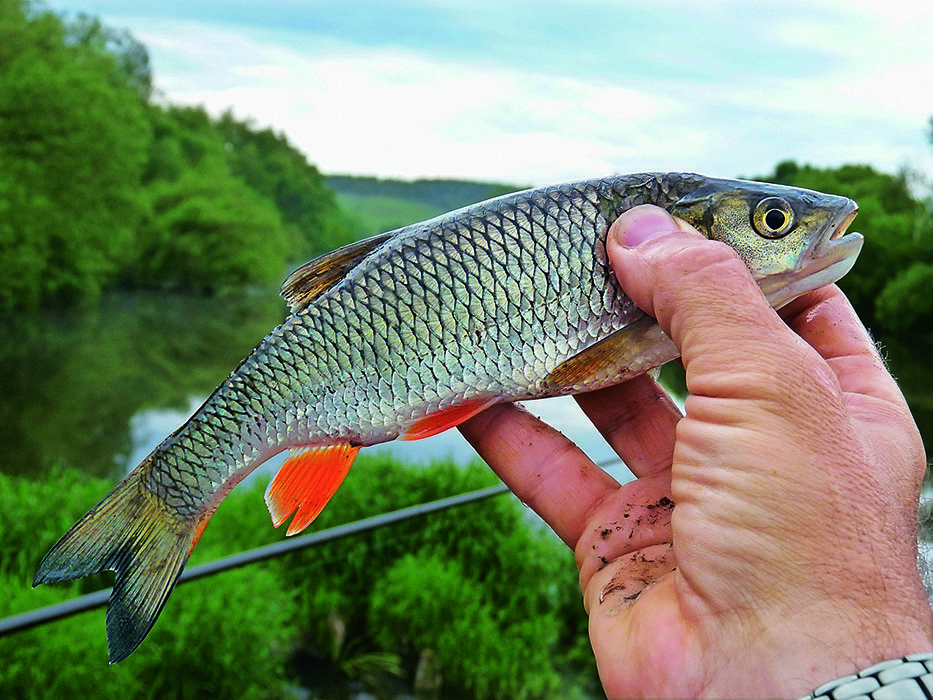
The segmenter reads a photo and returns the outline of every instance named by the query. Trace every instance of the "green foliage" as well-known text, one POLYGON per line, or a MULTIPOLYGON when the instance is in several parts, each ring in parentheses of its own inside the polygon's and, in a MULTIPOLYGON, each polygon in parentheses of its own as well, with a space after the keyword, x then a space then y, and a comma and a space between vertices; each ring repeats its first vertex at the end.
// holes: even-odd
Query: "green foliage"
MULTIPOLYGON (((375 690, 409 682, 424 651, 434 654, 446 696, 533 698, 579 695, 596 683, 572 554, 510 497, 497 498, 397 524, 184 585, 174 592, 153 631, 127 662, 107 667, 103 612, 98 610, 0 639, 4 667, 0 677, 0 695, 7 697, 55 696, 156 697, 277 697, 296 684, 317 688, 323 675, 344 685, 352 679, 375 690)), ((75 520, 109 491, 110 482, 83 477, 72 471, 56 471, 42 484, 0 474, 0 584, 7 593, 0 602, 0 617, 55 603, 109 584, 107 575, 30 590, 31 578, 42 556, 75 520)), ((314 529, 488 485, 495 479, 482 465, 463 469, 445 463, 426 468, 406 467, 385 458, 362 455, 314 529)), ((220 507, 191 558, 193 565, 281 539, 282 533, 271 528, 262 500, 263 482, 235 490, 220 507)))
POLYGON ((213 291, 252 283, 270 287, 281 280, 286 270, 286 260, 294 245, 282 226, 277 210, 224 168, 208 161, 198 168, 186 170, 176 181, 155 183, 151 188, 151 213, 143 225, 141 236, 144 242, 137 265, 136 281, 196 291, 213 291))
POLYGON ((205 110, 199 107, 189 107, 150 105, 149 115, 153 128, 153 139, 149 150, 147 163, 142 180, 147 185, 157 181, 176 181, 188 170, 200 167, 204 164, 226 170, 226 157, 223 139, 205 110))
POLYGON ((214 121, 202 108, 153 106, 150 110, 154 134, 144 178, 148 215, 141 226, 137 262, 125 274, 126 283, 169 286, 190 290, 211 291, 244 284, 273 285, 281 281, 290 265, 355 240, 358 231, 338 208, 333 193, 324 184, 323 177, 282 135, 235 120, 229 113, 214 121))
MULTIPOLYGON (((386 649, 409 648, 434 651, 443 678, 451 685, 468 690, 477 698, 499 698, 551 697, 559 693, 561 680, 550 654, 556 642, 557 625, 549 606, 543 605, 527 614, 515 615, 495 604, 471 565, 469 572, 457 562, 430 556, 408 554, 376 580, 371 600, 370 626, 376 630, 376 641, 386 649)), ((509 581, 509 585, 521 587, 521 582, 509 581)), ((524 608, 529 601, 523 600, 520 604, 524 608)))
POLYGON ((896 274, 885 286, 877 301, 876 307, 879 319, 884 328, 894 332, 902 332, 921 326, 929 330, 933 325, 933 295, 929 294, 933 286, 933 263, 917 262, 896 274))
POLYGON ((112 55, 97 51, 92 42, 67 41, 65 25, 51 14, 26 15, 29 5, 5 2, 0 17, 0 33, 4 38, 0 54, 0 265, 13 273, 0 277, 0 310, 32 305, 51 297, 77 298, 96 295, 117 272, 134 243, 135 226, 141 214, 137 190, 150 136, 144 104, 137 90, 124 79, 112 55))
MULTIPOLYGON (((305 640, 309 653, 325 654, 331 636, 323 621, 336 618, 346 627, 348 637, 372 641, 383 651, 398 653, 408 660, 410 673, 423 650, 433 650, 447 689, 466 693, 469 697, 547 697, 555 695, 562 674, 580 671, 582 679, 593 677, 592 656, 588 651, 585 622, 571 553, 545 529, 529 521, 528 514, 513 498, 497 498, 405 522, 295 554, 282 561, 283 575, 295 589, 307 589, 302 582, 319 581, 315 589, 299 599, 300 618, 318 621, 305 640)), ((495 479, 483 466, 466 469, 437 463, 429 469, 406 467, 388 459, 368 458, 363 454, 332 502, 311 527, 320 528, 490 485, 495 479)))
POLYGON ((81 14, 74 20, 65 24, 65 40, 67 44, 84 46, 113 61, 113 79, 130 87, 144 100, 148 100, 152 93, 152 76, 148 53, 144 45, 139 42, 125 29, 114 29, 103 24, 96 18, 81 14))
POLYGON ((283 136, 239 122, 228 113, 215 121, 201 108, 165 107, 150 103, 152 77, 146 48, 125 31, 114 30, 85 15, 67 22, 25 1, 4 0, 0 8, 0 224, 0 265, 16 273, 0 277, 0 311, 34 307, 45 302, 93 298, 109 286, 158 286, 210 292, 248 284, 270 286, 279 283, 290 266, 355 239, 358 227, 340 210, 320 174, 283 136))
MULTIPOLYGON (((4 659, 0 682, 2 697, 272 697, 284 695, 284 658, 291 640, 294 605, 292 592, 282 589, 272 571, 253 566, 207 581, 185 584, 170 602, 145 644, 126 662, 108 667, 103 612, 98 610, 0 639, 0 655, 4 659)), ((0 507, 4 536, 0 549, 0 583, 5 594, 0 600, 0 618, 59 602, 97 586, 108 585, 104 575, 74 583, 30 589, 32 576, 42 556, 77 518, 107 493, 109 482, 87 479, 72 471, 60 471, 42 484, 0 474, 0 507)), ((214 556, 229 552, 214 544, 214 556)))
POLYGON ((783 161, 777 165, 770 180, 848 196, 860 202, 867 198, 877 199, 883 211, 890 213, 916 213, 919 207, 918 203, 910 192, 907 174, 903 172, 895 175, 879 172, 869 165, 857 164, 848 164, 833 168, 819 168, 808 165, 800 165, 792 161, 783 161))
POLYGON ((223 139, 231 172, 242 179, 253 190, 274 203, 293 238, 301 244, 293 250, 292 261, 321 254, 351 242, 355 239, 354 233, 338 210, 333 192, 326 185, 323 177, 301 152, 292 146, 283 135, 277 134, 270 129, 257 129, 250 124, 237 121, 228 111, 214 125, 223 139))

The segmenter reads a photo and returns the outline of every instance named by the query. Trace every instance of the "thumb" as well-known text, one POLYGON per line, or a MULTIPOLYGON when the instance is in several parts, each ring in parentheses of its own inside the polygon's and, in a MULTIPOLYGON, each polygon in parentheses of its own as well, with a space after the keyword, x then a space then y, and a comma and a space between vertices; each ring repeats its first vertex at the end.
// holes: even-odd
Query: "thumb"
POLYGON ((781 320, 768 303, 751 274, 736 253, 724 243, 709 240, 688 224, 655 206, 643 205, 623 213, 611 226, 607 240, 607 254, 620 284, 637 306, 655 318, 680 350, 685 366, 695 361, 716 363, 720 371, 740 372, 746 363, 753 363, 747 369, 760 372, 762 359, 775 361, 788 351, 786 344, 805 345, 781 320))

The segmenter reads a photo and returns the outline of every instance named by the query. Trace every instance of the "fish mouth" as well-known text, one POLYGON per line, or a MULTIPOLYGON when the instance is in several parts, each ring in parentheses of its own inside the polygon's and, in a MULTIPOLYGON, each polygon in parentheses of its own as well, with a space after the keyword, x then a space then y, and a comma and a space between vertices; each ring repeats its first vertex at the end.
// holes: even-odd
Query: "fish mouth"
MULTIPOLYGON (((857 215, 858 211, 857 206, 852 202, 852 209, 849 211, 848 209, 843 211, 845 217, 841 223, 836 226, 835 230, 833 230, 829 238, 830 241, 843 238, 847 229, 851 224, 857 215)), ((859 236, 860 234, 854 232, 848 235, 859 236)))
POLYGON ((771 305, 775 308, 780 308, 801 295, 818 288, 836 282, 851 270, 861 250, 864 240, 862 234, 856 232, 846 233, 847 229, 855 218, 858 212, 857 204, 848 199, 828 228, 825 235, 817 239, 815 243, 804 255, 801 260, 801 266, 797 269, 763 278, 759 281, 763 292, 771 305))

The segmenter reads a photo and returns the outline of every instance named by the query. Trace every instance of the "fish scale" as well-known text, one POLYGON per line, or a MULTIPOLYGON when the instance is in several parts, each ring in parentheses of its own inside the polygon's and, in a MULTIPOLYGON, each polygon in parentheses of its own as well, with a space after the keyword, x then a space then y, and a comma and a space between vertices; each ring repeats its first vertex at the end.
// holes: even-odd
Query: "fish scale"
POLYGON ((596 208, 600 181, 550 190, 534 198, 501 200, 494 210, 502 224, 493 227, 482 208, 470 217, 451 217, 439 229, 425 225, 406 236, 403 228, 395 246, 386 246, 380 257, 321 297, 318 304, 272 332, 227 382, 254 386, 249 393, 219 391, 206 403, 203 415, 260 416, 279 430, 262 432, 224 429, 223 424, 195 421, 157 450, 179 449, 192 459, 166 460, 166 469, 150 476, 149 487, 187 516, 202 505, 183 497, 177 484, 190 485, 195 471, 201 469, 201 481, 223 486, 256 457, 279 446, 346 437, 361 445, 395 438, 404 422, 437 407, 440 395, 450 405, 474 392, 506 392, 518 399, 537 391, 549 364, 555 366, 568 354, 620 328, 639 313, 630 305, 616 303, 623 295, 605 263, 604 247, 595 257, 591 251, 608 223, 596 208), (388 328, 404 327, 406 315, 398 312, 407 297, 421 301, 404 345, 393 341, 388 328), (323 408, 311 421, 289 420, 288 404, 298 402, 323 408), (565 310, 587 304, 593 316, 583 325, 573 324, 565 310), (298 348, 317 352, 297 352, 289 344, 299 328, 309 328, 309 343, 298 348), (237 457, 212 465, 203 465, 207 452, 231 453, 237 457), (558 354, 557 324, 576 331, 558 354), (498 304, 483 303, 490 277, 499 289, 498 304), (211 444, 183 439, 187 433, 212 435, 211 444), (297 369, 294 374, 267 372, 273 364, 297 369), (469 325, 479 328, 485 341, 480 345, 469 331, 469 325), (489 353, 490 348, 512 347, 517 354, 489 353), (425 396, 424 377, 432 380, 431 396, 425 396), (291 397, 283 397, 283 389, 303 387, 291 397), (341 338, 332 332, 335 328, 345 328, 341 338), (412 407, 414 393, 422 401, 412 407), (486 309, 499 310, 491 319, 486 309))
POLYGON ((68 580, 110 568, 117 573, 106 619, 111 661, 123 660, 140 643, 154 623, 210 516, 230 489, 266 458, 283 449, 293 449, 267 490, 266 502, 276 526, 291 518, 288 535, 306 528, 338 487, 360 447, 397 438, 419 439, 456 425, 493 403, 579 392, 617 383, 677 356, 677 348, 625 295, 609 266, 605 238, 610 223, 624 211, 644 202, 661 206, 736 250, 775 307, 814 287, 837 280, 851 267, 862 241, 858 234, 842 236, 856 209, 848 199, 790 188, 677 173, 646 173, 564 184, 508 195, 349 245, 306 264, 287 279, 282 290, 291 312, 231 374, 185 424, 163 441, 115 490, 68 531, 41 563, 34 583, 68 580), (755 229, 769 218, 792 222, 778 232, 755 229))

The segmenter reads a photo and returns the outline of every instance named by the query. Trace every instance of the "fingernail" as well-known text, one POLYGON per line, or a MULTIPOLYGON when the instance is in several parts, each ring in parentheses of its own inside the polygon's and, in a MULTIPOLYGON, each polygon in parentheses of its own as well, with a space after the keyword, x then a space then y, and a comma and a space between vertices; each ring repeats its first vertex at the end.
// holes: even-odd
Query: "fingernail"
POLYGON ((672 216, 663 209, 653 206, 639 206, 623 213, 614 227, 614 234, 616 241, 625 247, 630 248, 635 247, 655 237, 677 230, 677 226, 672 216))

